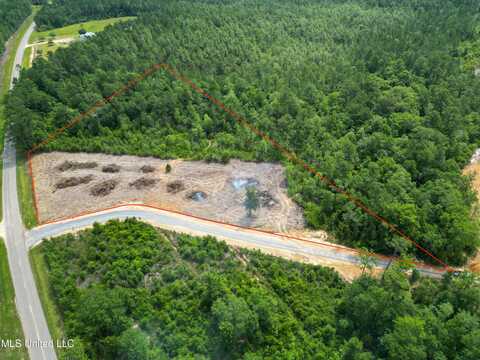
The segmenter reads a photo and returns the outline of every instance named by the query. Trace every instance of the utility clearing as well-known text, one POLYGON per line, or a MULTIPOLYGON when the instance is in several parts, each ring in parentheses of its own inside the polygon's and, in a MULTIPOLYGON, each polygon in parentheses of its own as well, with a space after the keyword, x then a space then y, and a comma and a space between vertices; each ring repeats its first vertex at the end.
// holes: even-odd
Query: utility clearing
POLYGON ((77 215, 84 212, 104 209, 108 207, 132 202, 143 203, 237 225, 252 227, 284 232, 291 231, 300 231, 304 229, 304 220, 301 208, 288 197, 284 169, 281 164, 245 162, 232 159, 228 164, 210 163, 200 161, 162 160, 157 158, 98 154, 53 152, 36 155, 32 158, 32 164, 40 223, 77 215), (245 206, 246 190, 249 186, 255 188, 258 206, 250 216, 245 206))

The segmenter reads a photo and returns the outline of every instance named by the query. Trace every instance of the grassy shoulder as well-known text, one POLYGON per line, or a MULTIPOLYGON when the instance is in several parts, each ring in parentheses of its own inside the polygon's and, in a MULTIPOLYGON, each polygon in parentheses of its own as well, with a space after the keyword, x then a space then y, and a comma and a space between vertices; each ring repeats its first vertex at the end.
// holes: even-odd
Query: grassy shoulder
POLYGON ((136 18, 134 17, 119 17, 117 18, 113 18, 102 20, 97 20, 81 23, 71 25, 60 28, 57 28, 46 31, 40 32, 35 32, 31 35, 29 43, 33 43, 39 41, 45 41, 49 38, 54 37, 58 39, 65 38, 79 38, 79 30, 82 29, 86 30, 88 32, 98 32, 102 31, 106 27, 121 21, 126 21, 131 20, 136 18))
POLYGON ((31 66, 30 61, 30 60, 32 49, 33 48, 29 47, 25 49, 24 56, 22 63, 22 68, 25 69, 29 68, 31 66))
MULTIPOLYGON (((36 247, 31 250, 29 254, 31 265, 40 299, 50 333, 54 342, 63 338, 62 319, 61 321, 60 313, 56 305, 50 288, 44 255, 41 247, 36 247)), ((55 348, 58 354, 59 350, 60 349, 55 348)))
POLYGON ((17 190, 20 203, 22 218, 23 222, 27 229, 30 229, 37 225, 35 213, 33 200, 33 196, 31 184, 31 180, 28 171, 28 163, 24 153, 21 151, 17 151, 17 190))
MULTIPOLYGON (((20 321, 16 312, 15 299, 15 295, 9 269, 6 248, 2 239, 0 239, 0 340, 10 340, 14 343, 19 338, 23 344, 24 339, 20 321)), ((0 358, 7 360, 28 359, 26 349, 22 347, 11 349, 6 349, 0 346, 0 358)))

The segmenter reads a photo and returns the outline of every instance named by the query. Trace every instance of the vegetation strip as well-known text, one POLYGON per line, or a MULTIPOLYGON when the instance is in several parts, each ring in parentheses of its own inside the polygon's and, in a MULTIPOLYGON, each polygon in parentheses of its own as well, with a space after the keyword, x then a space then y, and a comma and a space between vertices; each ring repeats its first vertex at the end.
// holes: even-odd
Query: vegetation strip
POLYGON ((24 346, 24 337, 20 321, 17 314, 15 302, 15 294, 10 274, 6 248, 3 239, 0 238, 0 323, 0 340, 6 342, 10 341, 11 348, 0 346, 0 358, 4 360, 14 360, 27 359, 27 352, 24 346), (21 346, 17 346, 19 340, 21 346))
MULTIPOLYGON (((62 319, 58 312, 49 282, 46 264, 45 263, 45 259, 43 253, 38 249, 32 249, 29 254, 32 270, 42 306, 50 333, 54 342, 64 339, 62 319)), ((55 346, 55 351, 58 353, 62 352, 59 348, 55 346)))
POLYGON ((38 224, 35 208, 34 195, 32 191, 31 180, 31 176, 29 176, 29 164, 22 151, 18 150, 16 159, 17 161, 16 165, 17 181, 17 193, 19 200, 21 208, 22 221, 27 229, 30 229, 34 227, 38 224))
POLYGON ((161 7, 162 3, 157 0, 144 0, 140 1, 128 0, 99 0, 94 0, 70 1, 52 1, 44 5, 42 10, 35 19, 40 31, 47 32, 55 28, 76 26, 71 24, 84 23, 87 21, 101 22, 111 18, 131 18, 141 14, 148 14, 155 10, 157 10, 161 7))

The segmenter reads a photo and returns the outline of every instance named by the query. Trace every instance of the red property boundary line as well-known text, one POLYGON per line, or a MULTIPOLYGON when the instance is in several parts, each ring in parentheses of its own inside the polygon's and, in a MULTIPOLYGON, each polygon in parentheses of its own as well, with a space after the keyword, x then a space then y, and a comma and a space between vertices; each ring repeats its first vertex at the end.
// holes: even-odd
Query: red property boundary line
POLYGON ((35 189, 35 183, 31 159, 34 152, 43 146, 47 144, 81 121, 86 117, 93 114, 99 109, 111 102, 114 98, 122 95, 126 92, 134 87, 139 83, 159 70, 164 69, 175 79, 180 81, 189 86, 197 93, 206 98, 213 104, 230 116, 238 123, 269 143, 284 156, 293 163, 302 167, 308 172, 320 180, 325 184, 333 191, 342 195, 349 201, 368 215, 375 219, 394 233, 411 243, 419 250, 430 257, 447 271, 456 271, 454 269, 434 255, 415 241, 403 231, 363 203, 362 201, 335 183, 335 181, 322 174, 291 151, 252 124, 244 117, 233 110, 227 107, 220 101, 195 84, 192 80, 179 73, 171 66, 164 63, 154 65, 110 95, 96 102, 91 108, 75 117, 63 127, 59 128, 50 134, 46 139, 39 143, 34 145, 27 153, 28 164, 31 181, 34 205, 37 222, 40 224, 37 197, 35 189))
MULTIPOLYGON (((137 207, 156 210, 175 214, 188 217, 206 222, 227 226, 232 228, 261 233, 287 239, 313 244, 320 247, 328 247, 340 251, 351 252, 360 255, 367 254, 380 260, 389 261, 398 259, 396 257, 372 253, 353 248, 326 242, 319 242, 296 236, 272 231, 233 224, 203 217, 189 213, 145 203, 125 203, 123 204, 115 205, 98 210, 85 211, 75 215, 59 218, 52 220, 46 221, 41 224, 43 226, 60 223, 66 221, 77 219, 82 217, 113 210, 131 207, 137 207)), ((433 271, 439 273, 443 273, 446 269, 433 266, 417 261, 404 261, 416 266, 418 268, 433 271)))

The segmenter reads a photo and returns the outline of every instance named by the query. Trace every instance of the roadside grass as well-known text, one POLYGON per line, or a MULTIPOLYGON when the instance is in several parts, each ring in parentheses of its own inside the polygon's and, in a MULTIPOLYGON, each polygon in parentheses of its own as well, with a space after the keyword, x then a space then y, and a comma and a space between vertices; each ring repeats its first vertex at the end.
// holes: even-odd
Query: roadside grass
MULTIPOLYGON (((0 237, 0 339, 6 340, 10 340, 15 344, 15 339, 20 339, 23 345, 24 339, 21 324, 16 311, 15 296, 13 285, 10 274, 8 263, 6 248, 2 239, 0 237)), ((28 359, 26 348, 22 347, 16 348, 7 348, 0 347, 0 359, 13 360, 28 359)))
MULTIPOLYGON (((3 152, 6 123, 6 119, 4 111, 5 103, 5 97, 9 90, 10 80, 11 77, 16 53, 22 38, 30 25, 33 21, 34 17, 39 10, 41 6, 32 6, 32 14, 26 19, 12 39, 9 45, 9 52, 2 71, 2 79, 0 97, 0 150, 3 152)), ((2 184, 3 178, 2 174, 3 170, 3 160, 0 156, 0 189, 2 188, 2 184)), ((3 219, 2 196, 2 192, 0 191, 0 219, 3 219)))
POLYGON ((24 53, 24 57, 22 61, 22 68, 24 69, 28 69, 30 66, 30 60, 32 49, 33 48, 30 47, 26 48, 24 53))
POLYGON ((34 208, 32 188, 31 187, 31 181, 28 170, 28 163, 24 152, 18 149, 17 150, 17 165, 16 169, 17 173, 17 189, 21 212, 23 222, 27 229, 31 229, 37 225, 36 217, 34 208))
POLYGON ((66 27, 51 29, 46 31, 40 32, 34 32, 30 38, 29 43, 34 43, 41 40, 47 41, 51 37, 50 34, 54 33, 56 39, 61 38, 68 38, 70 37, 79 38, 79 34, 78 31, 83 28, 88 32, 99 32, 109 25, 122 21, 126 21, 131 20, 137 17, 119 17, 117 18, 113 18, 101 20, 97 20, 65 26, 66 27))
MULTIPOLYGON (((55 342, 64 338, 62 320, 49 285, 47 266, 42 249, 42 245, 40 245, 30 250, 29 255, 31 265, 40 299, 50 333, 54 342, 55 342)), ((63 351, 59 348, 55 347, 58 356, 63 351)))

